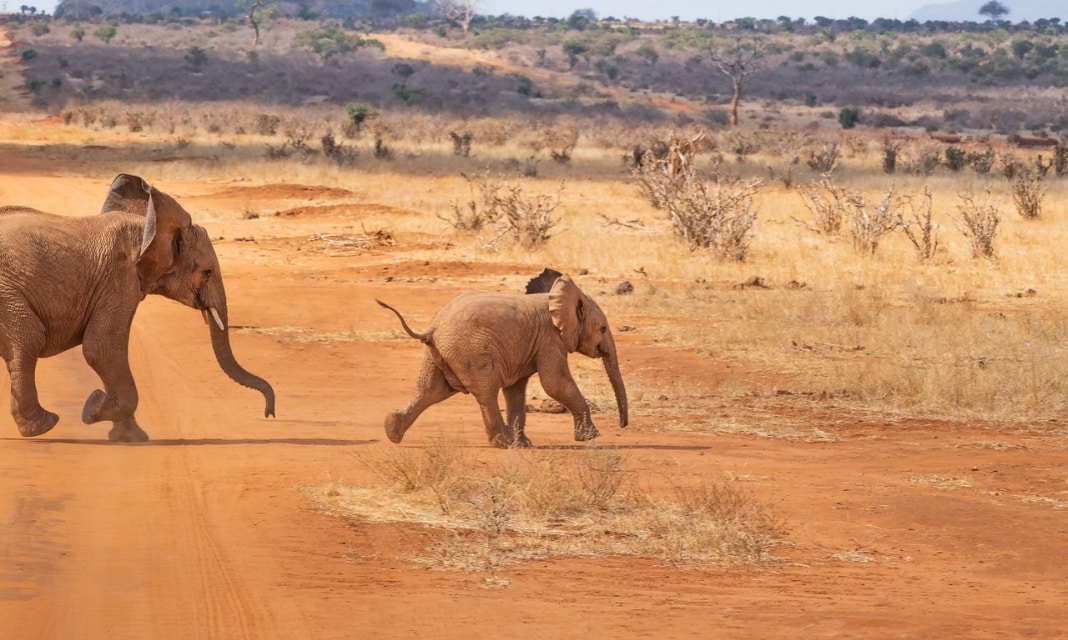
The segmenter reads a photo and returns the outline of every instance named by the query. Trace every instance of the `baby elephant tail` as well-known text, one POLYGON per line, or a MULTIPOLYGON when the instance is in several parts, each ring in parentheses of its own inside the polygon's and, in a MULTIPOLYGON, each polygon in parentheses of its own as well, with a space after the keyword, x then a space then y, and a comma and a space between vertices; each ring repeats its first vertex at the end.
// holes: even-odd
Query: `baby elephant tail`
POLYGON ((381 301, 376 299, 376 302, 381 306, 393 312, 399 319, 405 332, 410 336, 426 344, 430 344, 431 336, 431 332, 419 333, 410 328, 406 321, 399 311, 387 304, 381 301))

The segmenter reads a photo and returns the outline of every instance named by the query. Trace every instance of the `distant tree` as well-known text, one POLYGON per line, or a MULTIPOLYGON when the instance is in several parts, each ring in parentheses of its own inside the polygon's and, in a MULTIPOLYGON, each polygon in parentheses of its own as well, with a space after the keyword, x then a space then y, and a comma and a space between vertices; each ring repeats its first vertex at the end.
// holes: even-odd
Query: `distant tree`
POLYGON ((349 103, 344 106, 349 117, 349 124, 347 128, 347 132, 351 137, 359 132, 366 121, 379 115, 368 103, 349 103))
POLYGON ((981 15, 988 16, 990 20, 996 21, 1010 12, 1009 8, 997 0, 990 0, 982 5, 978 12, 981 15))
POLYGON ((1033 42, 1024 38, 1012 40, 1011 49, 1015 57, 1021 60, 1036 47, 1033 42))
POLYGON ((568 29, 581 31, 585 30, 590 24, 596 20, 596 15, 592 9, 581 9, 573 12, 569 17, 567 21, 568 29))
POLYGON ((565 54, 568 58, 569 64, 569 69, 573 69, 576 64, 580 56, 585 56, 589 50, 588 46, 582 41, 575 39, 570 39, 563 42, 562 49, 565 54))
POLYGON ((469 33, 470 26, 475 16, 479 0, 437 0, 433 5, 437 13, 447 21, 459 24, 465 36, 469 33))
POLYGON ((293 47, 307 47, 321 57, 324 61, 336 55, 344 55, 366 46, 375 46, 382 47, 381 43, 377 40, 361 38, 358 34, 348 32, 336 25, 331 25, 321 29, 301 31, 296 34, 293 40, 293 47))
POLYGON ((415 73, 415 69, 410 64, 404 63, 396 63, 391 70, 392 73, 401 77, 403 84, 406 84, 408 78, 415 73))
POLYGON ((646 42, 641 45, 635 52, 637 55, 647 60, 650 64, 655 66, 658 61, 660 56, 653 44, 646 42))
POLYGON ((85 35, 85 29, 79 25, 70 31, 70 37, 80 42, 82 41, 85 35))
POLYGON ((765 51, 768 45, 767 41, 758 36, 743 37, 735 34, 726 46, 719 48, 714 45, 709 47, 709 58, 719 71, 731 79, 733 92, 730 109, 729 124, 734 128, 738 123, 738 106, 744 88, 751 77, 766 68, 765 51))
POLYGON ((199 74, 208 63, 208 57, 206 52, 202 47, 194 46, 189 49, 184 57, 184 59, 188 64, 191 71, 199 74))
POLYGON ((274 19, 278 14, 277 3, 267 0, 237 0, 234 5, 239 8, 248 10, 247 18, 254 31, 251 46, 256 47, 260 41, 260 25, 267 20, 274 19))

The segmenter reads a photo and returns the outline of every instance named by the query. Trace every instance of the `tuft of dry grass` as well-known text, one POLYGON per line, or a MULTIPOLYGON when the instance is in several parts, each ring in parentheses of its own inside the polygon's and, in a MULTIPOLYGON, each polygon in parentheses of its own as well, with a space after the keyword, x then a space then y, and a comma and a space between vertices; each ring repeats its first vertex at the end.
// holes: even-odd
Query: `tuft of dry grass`
POLYGON ((619 555, 651 557, 669 564, 761 565, 772 560, 771 551, 780 537, 780 527, 769 508, 729 479, 709 480, 696 487, 677 487, 669 498, 643 490, 630 460, 613 450, 549 451, 515 451, 494 462, 478 465, 464 449, 439 442, 424 449, 390 448, 360 455, 360 462, 372 470, 379 483, 371 486, 342 486, 335 483, 311 491, 318 504, 329 511, 371 522, 418 523, 443 530, 445 534, 415 559, 438 569, 491 572, 524 559, 558 556, 593 557, 619 555))

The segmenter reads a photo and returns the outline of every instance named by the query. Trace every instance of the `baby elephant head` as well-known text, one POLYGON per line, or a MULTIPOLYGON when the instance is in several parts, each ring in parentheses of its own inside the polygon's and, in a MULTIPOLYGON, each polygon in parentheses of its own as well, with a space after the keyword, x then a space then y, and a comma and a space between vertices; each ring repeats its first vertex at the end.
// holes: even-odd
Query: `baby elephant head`
POLYGON ((606 315, 595 302, 578 288, 568 275, 564 274, 556 278, 549 290, 549 313, 554 325, 558 330, 568 352, 578 352, 589 357, 602 359, 617 401, 621 428, 628 424, 628 410, 626 393, 620 372, 616 348, 606 315))

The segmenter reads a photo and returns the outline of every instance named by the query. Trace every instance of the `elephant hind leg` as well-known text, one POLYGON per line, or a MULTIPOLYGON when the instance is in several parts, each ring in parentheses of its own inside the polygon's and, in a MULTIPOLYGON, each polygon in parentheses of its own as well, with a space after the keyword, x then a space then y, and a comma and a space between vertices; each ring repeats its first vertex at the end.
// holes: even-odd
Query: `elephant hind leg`
POLYGON ((511 425, 506 423, 502 417, 498 400, 499 389, 495 389, 490 392, 484 392, 476 395, 476 399, 479 403, 488 439, 491 445, 501 448, 508 448, 514 445, 515 436, 511 425))
POLYGON ((6 362, 11 384, 11 395, 10 410, 21 435, 25 437, 36 437, 49 431, 59 422, 59 416, 46 410, 40 405, 35 380, 36 358, 16 356, 6 362))
POLYGON ((431 406, 448 398, 458 392, 447 382, 445 375, 439 368, 435 366, 432 359, 429 355, 425 355, 418 377, 416 393, 404 409, 391 412, 385 420, 385 431, 390 441, 394 443, 400 443, 406 432, 422 412, 431 406))
POLYGON ((524 448, 534 446, 525 434, 526 404, 526 392, 529 376, 504 389, 507 415, 507 422, 514 435, 514 439, 511 446, 524 448))

